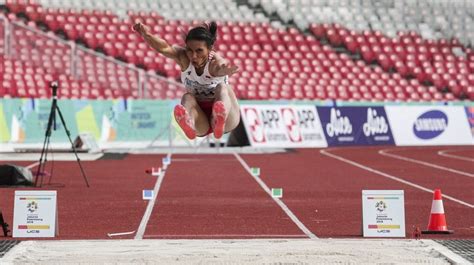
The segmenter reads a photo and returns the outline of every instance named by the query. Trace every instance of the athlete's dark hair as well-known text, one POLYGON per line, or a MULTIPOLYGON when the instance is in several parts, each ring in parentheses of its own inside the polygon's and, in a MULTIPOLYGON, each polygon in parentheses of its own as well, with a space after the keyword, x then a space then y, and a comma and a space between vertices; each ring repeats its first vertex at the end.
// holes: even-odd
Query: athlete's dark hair
POLYGON ((186 34, 185 41, 186 42, 190 40, 194 40, 205 41, 207 45, 209 48, 213 46, 216 40, 217 32, 217 26, 216 22, 213 21, 209 23, 205 23, 199 26, 193 28, 186 34))

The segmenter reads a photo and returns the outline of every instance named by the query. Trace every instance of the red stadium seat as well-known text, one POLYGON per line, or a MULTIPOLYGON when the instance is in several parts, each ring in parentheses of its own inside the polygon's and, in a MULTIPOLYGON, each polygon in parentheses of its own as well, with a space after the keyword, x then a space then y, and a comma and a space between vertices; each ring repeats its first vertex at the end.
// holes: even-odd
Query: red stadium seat
MULTIPOLYGON (((440 97, 430 89, 423 91, 417 89, 430 81, 437 92, 448 88, 455 97, 472 94, 474 62, 468 59, 474 56, 471 50, 466 59, 456 57, 450 50, 455 43, 426 41, 417 33, 400 33, 398 38, 385 37, 381 32, 367 30, 363 32, 351 31, 338 24, 312 24, 310 30, 314 36, 306 36, 295 28, 281 30, 266 23, 220 22, 217 50, 226 58, 240 67, 241 72, 232 78, 232 84, 240 95, 255 99, 328 98, 350 100, 428 100, 440 97), (353 61, 349 55, 336 53, 330 45, 322 45, 318 39, 326 39, 335 46, 343 45, 353 54, 360 52, 363 60, 353 61), (414 76, 416 83, 408 82, 414 76), (254 85, 256 90, 248 86, 254 85)), ((150 49, 137 34, 130 31, 130 22, 140 18, 156 33, 172 43, 182 43, 180 27, 188 28, 191 23, 165 19, 155 12, 129 12, 130 19, 122 20, 109 12, 99 11, 56 9, 47 9, 19 4, 15 10, 24 10, 30 18, 44 22, 54 31, 63 30, 71 41, 81 39, 92 49, 101 49, 109 56, 125 59, 130 64, 143 65, 146 70, 158 71, 170 78, 179 77, 180 71, 176 65, 150 49)), ((87 92, 77 94, 72 82, 70 96, 105 97, 137 97, 129 90, 137 81, 137 77, 116 69, 109 69, 103 61, 81 56, 79 71, 88 82, 79 84, 89 87, 87 92), (111 91, 90 87, 93 83, 113 87, 111 91)), ((15 68, 20 75, 29 78, 43 69, 53 69, 69 76, 70 57, 67 51, 54 47, 50 47, 44 42, 40 45, 44 52, 38 56, 24 47, 20 55, 26 63, 35 58, 34 69, 26 76, 22 67, 15 68)), ((178 92, 160 93, 153 90, 153 97, 176 96, 178 92)), ((45 96, 41 90, 24 90, 20 93, 32 95, 45 96)), ((21 34, 21 44, 15 48, 29 46, 27 35, 21 34)), ((8 81, 8 86, 21 86, 29 80, 8 81)), ((440 100, 451 99, 442 94, 440 100)))

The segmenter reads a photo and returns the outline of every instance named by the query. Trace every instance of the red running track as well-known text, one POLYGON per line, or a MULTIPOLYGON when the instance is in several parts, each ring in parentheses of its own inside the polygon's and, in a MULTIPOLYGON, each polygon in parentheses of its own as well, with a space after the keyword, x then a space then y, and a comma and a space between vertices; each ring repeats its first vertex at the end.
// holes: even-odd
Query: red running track
MULTIPOLYGON (((386 150, 388 148, 352 148, 350 149, 334 149, 331 153, 335 154, 370 167, 398 177, 403 179, 433 190, 440 188, 443 194, 451 196, 466 202, 470 204, 474 204, 474 178, 456 173, 439 169, 424 165, 378 154, 379 149, 386 150)), ((430 162, 426 157, 433 153, 429 149, 422 152, 418 149, 414 149, 414 154, 409 152, 404 148, 390 148, 389 153, 398 155, 436 164, 438 163, 432 157, 430 162), (395 151, 399 149, 404 152, 395 151)), ((460 161, 465 165, 461 169, 466 170, 468 162, 464 161, 460 161)), ((440 161, 444 161, 448 159, 438 156, 440 161)), ((445 167, 449 167, 449 163, 444 162, 445 167)))
MULTIPOLYGON (((474 176, 474 148, 470 149, 461 149, 463 148, 449 146, 445 147, 421 147, 399 148, 387 148, 389 154, 405 157, 411 159, 415 159, 420 161, 434 164, 440 166, 468 173, 474 176), (437 153, 444 150, 460 150, 454 152, 452 151, 447 153, 459 156, 461 156, 461 158, 465 158, 465 160, 451 157, 442 156, 437 153), (472 161, 467 161, 470 159, 472 161)), ((442 176, 443 172, 441 169, 440 173, 442 176)))
POLYGON ((145 233, 144 238, 262 238, 285 237, 307 237, 304 233, 293 223, 285 213, 259 185, 240 163, 234 155, 174 155, 170 166, 167 170, 145 233))
MULTIPOLYGON (((410 237, 413 227, 418 226, 422 229, 426 228, 429 219, 432 200, 432 194, 349 164, 321 154, 319 150, 311 149, 301 149, 292 154, 252 155, 243 155, 244 159, 251 165, 261 167, 262 171, 262 178, 269 186, 284 187, 284 196, 283 200, 302 222, 314 233, 319 237, 361 237, 362 218, 361 213, 362 206, 361 197, 361 191, 365 189, 385 189, 390 190, 399 189, 405 191, 405 202, 407 237, 410 237)), ((340 148, 332 149, 332 153, 367 166, 426 187, 430 189, 440 188, 455 197, 470 203, 474 203, 473 196, 474 180, 468 177, 451 174, 447 177, 441 177, 438 169, 430 168, 382 156, 377 152, 384 148, 377 147, 340 148)), ((424 236, 432 238, 474 238, 474 209, 445 199, 444 203, 449 229, 455 229, 455 234, 447 236, 424 236)))
MULTIPOLYGON (((144 238, 246 238, 307 237, 260 186, 233 155, 200 155, 173 155, 172 163, 167 171, 145 231, 144 238)), ((318 237, 361 237, 362 219, 361 191, 365 189, 400 189, 405 191, 407 237, 411 236, 412 227, 418 226, 422 229, 427 227, 432 200, 432 194, 322 154, 319 149, 298 149, 293 152, 274 154, 249 154, 240 156, 252 167, 261 167, 261 178, 268 187, 283 188, 283 201, 302 223, 318 237)), ((56 162, 53 182, 63 185, 47 185, 42 189, 53 189, 58 191, 58 197, 60 236, 54 239, 106 239, 108 233, 136 231, 143 218, 148 203, 142 200, 141 190, 154 188, 157 178, 144 174, 146 168, 161 165, 162 155, 128 155, 124 160, 104 160, 82 162, 92 187, 87 189, 75 162, 56 162)), ((440 188, 444 193, 473 205, 474 178, 380 155, 379 149, 394 148, 390 152, 449 167, 467 170, 462 161, 449 161, 446 157, 436 156, 437 148, 412 148, 415 155, 405 148, 379 147, 329 148, 330 153, 431 189, 440 188)), ((453 235, 436 236, 438 238, 474 238, 474 212, 472 208, 444 198, 448 228, 456 231, 453 235)), ((0 208, 11 225, 13 217, 13 196, 15 188, 0 188, 0 208)), ((452 154, 471 155, 473 148, 468 147, 471 151, 459 151, 452 154)), ((32 162, 12 162, 19 165, 26 165, 32 162)), ((133 234, 119 238, 134 238, 133 234)))
MULTIPOLYGON (((123 160, 109 160, 85 161, 81 162, 84 168, 91 187, 87 188, 76 162, 55 162, 52 184, 48 186, 46 177, 42 190, 57 190, 58 200, 59 237, 54 239, 106 239, 108 233, 125 232, 136 230, 145 211, 146 205, 142 198, 142 189, 152 189, 157 178, 146 175, 144 171, 152 165, 161 166, 162 155, 130 155, 123 160)), ((13 226, 14 188, 0 188, 0 207, 8 223, 13 226)), ((15 162, 10 163, 25 166, 33 162, 15 162)), ((47 172, 50 168, 49 162, 46 167, 47 172)), ((20 188, 30 190, 35 188, 20 188)))

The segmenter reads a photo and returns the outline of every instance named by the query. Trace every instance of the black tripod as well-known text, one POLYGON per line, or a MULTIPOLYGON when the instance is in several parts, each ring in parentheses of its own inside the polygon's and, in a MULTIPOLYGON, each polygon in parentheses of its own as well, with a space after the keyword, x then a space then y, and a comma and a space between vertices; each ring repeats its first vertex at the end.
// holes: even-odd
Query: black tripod
POLYGON ((58 86, 57 82, 51 82, 52 94, 53 98, 50 112, 47 125, 43 147, 42 149, 35 181, 35 187, 38 187, 38 179, 41 177, 39 184, 39 187, 42 187, 44 174, 41 173, 44 172, 46 164, 52 129, 56 130, 56 110, 59 115, 62 124, 65 130, 70 143, 78 163, 82 175, 88 188, 89 184, 79 158, 77 154, 76 149, 71 139, 69 130, 68 130, 62 114, 57 104, 57 92, 58 86))
POLYGON ((10 232, 9 227, 8 229, 9 225, 4 221, 3 215, 0 209, 0 226, 1 226, 3 231, 4 237, 7 237, 9 232, 10 232))

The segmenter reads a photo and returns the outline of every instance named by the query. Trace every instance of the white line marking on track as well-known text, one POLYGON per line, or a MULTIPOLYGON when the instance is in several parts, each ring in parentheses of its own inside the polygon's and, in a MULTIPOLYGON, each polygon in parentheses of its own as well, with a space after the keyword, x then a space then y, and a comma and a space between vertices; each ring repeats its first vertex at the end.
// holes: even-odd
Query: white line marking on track
POLYGON ((33 163, 25 167, 28 169, 31 169, 37 166, 38 164, 39 166, 39 161, 34 163, 33 163))
MULTIPOLYGON (((153 191, 154 191, 154 197, 148 203, 146 210, 138 228, 134 239, 143 239, 147 224, 149 220, 155 204, 157 196, 165 175, 167 171, 162 171, 162 172, 158 178, 153 191)), ((171 158, 171 153, 167 153, 168 158, 171 158)))
POLYGON ((302 238, 307 239, 307 236, 303 234, 298 234, 294 235, 288 234, 256 234, 252 235, 246 234, 179 234, 175 235, 171 234, 165 235, 145 235, 144 238, 181 238, 190 239, 213 238, 234 238, 232 239, 239 238, 253 238, 257 239, 268 238, 282 238, 280 239, 289 238, 302 238))
POLYGON ((234 152, 234 155, 241 164, 247 171, 256 181, 269 196, 277 203, 290 218, 298 227, 307 236, 311 239, 317 239, 318 237, 309 230, 296 216, 287 206, 283 201, 278 198, 273 197, 270 188, 259 178, 253 175, 250 168, 246 162, 242 159, 240 155, 234 152))
POLYGON ((129 232, 125 232, 111 233, 107 233, 108 237, 121 236, 126 235, 130 235, 134 233, 135 233, 135 231, 131 231, 129 232))
POLYGON ((466 176, 473 178, 474 174, 446 167, 441 166, 427 162, 402 156, 394 154, 389 153, 389 149, 385 149, 383 150, 379 150, 378 153, 384 156, 386 156, 410 162, 415 163, 434 168, 447 171, 450 172, 466 176))
MULTIPOLYGON (((174 162, 200 162, 208 160, 210 158, 177 158, 172 161, 174 162)), ((219 161, 235 161, 235 159, 233 158, 228 158, 230 159, 224 158, 219 158, 219 161)))
MULTIPOLYGON (((320 150, 321 155, 322 154, 355 166, 365 170, 385 177, 405 184, 410 186, 424 191, 433 194, 434 190, 429 189, 414 183, 410 182, 389 174, 369 167, 348 159, 342 157, 337 155, 333 154, 326 150, 320 150)), ((450 196, 443 194, 442 196, 445 198, 471 208, 474 208, 474 205, 471 204, 460 200, 450 196)))
POLYGON ((448 157, 452 158, 466 161, 470 162, 474 162, 474 159, 472 158, 461 156, 456 155, 448 154, 448 152, 459 151, 457 150, 441 150, 436 153, 441 156, 448 157))

